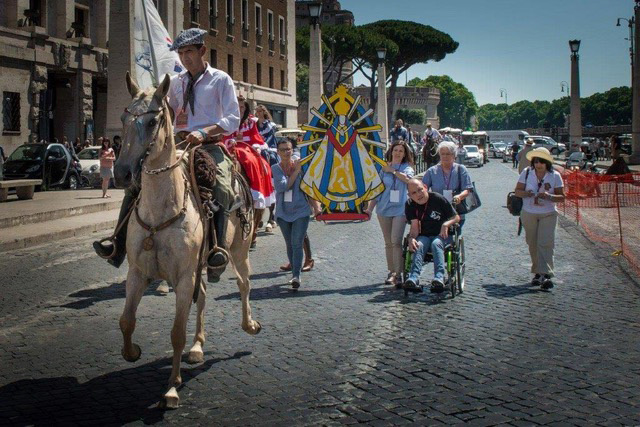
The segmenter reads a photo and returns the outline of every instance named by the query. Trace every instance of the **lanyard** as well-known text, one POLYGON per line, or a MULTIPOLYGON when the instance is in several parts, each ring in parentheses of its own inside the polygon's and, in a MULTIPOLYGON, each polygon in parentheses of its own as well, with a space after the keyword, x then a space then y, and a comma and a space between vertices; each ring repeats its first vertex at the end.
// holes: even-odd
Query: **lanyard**
POLYGON ((392 172, 393 178, 392 190, 396 190, 396 183, 397 177, 396 179, 396 174, 398 172, 401 165, 399 165, 398 168, 393 167, 396 173, 393 173, 392 172))
POLYGON ((445 184, 445 189, 448 190, 450 189, 451 176, 452 176, 454 166, 452 166, 451 170, 448 175, 448 176, 449 177, 445 176, 444 170, 441 165, 441 168, 443 176, 443 180, 445 184))

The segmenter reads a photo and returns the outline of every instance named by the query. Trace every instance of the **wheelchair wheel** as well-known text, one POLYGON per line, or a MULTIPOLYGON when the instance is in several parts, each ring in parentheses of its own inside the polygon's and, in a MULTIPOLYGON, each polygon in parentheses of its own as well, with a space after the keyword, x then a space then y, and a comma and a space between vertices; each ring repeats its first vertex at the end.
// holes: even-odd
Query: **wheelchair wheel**
POLYGON ((463 292, 465 284, 465 267, 466 261, 464 244, 464 240, 461 236, 459 239, 457 251, 456 274, 456 280, 458 288, 458 293, 460 294, 463 292))
POLYGON ((454 255, 454 251, 448 250, 446 253, 446 276, 445 285, 449 286, 452 298, 455 298, 457 285, 456 283, 457 279, 456 268, 456 260, 454 255))

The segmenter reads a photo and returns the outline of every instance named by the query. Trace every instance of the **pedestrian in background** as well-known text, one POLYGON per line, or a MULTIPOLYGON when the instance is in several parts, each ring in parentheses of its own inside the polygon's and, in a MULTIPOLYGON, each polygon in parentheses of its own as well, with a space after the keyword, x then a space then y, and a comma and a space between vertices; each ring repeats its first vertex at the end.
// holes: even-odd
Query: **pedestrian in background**
POLYGON ((111 147, 110 140, 107 138, 103 138, 101 148, 99 153, 100 167, 100 175, 102 179, 102 184, 103 198, 110 198, 110 195, 107 194, 110 181, 114 176, 113 172, 113 168, 114 162, 116 157, 114 151, 111 147))
MULTIPOLYGON (((462 142, 459 142, 457 148, 457 153, 456 160, 457 158, 457 163, 461 165, 464 165, 464 161, 466 158, 466 150, 462 142)), ((451 139, 447 140, 450 141, 455 144, 451 139)))
POLYGON ((405 141, 395 141, 387 152, 385 158, 387 165, 383 166, 380 175, 385 187, 384 191, 377 197, 370 201, 365 211, 370 217, 376 205, 377 217, 383 234, 388 273, 385 283, 394 285, 399 288, 402 284, 403 261, 402 256, 402 243, 407 221, 405 215, 405 204, 408 198, 407 183, 414 175, 414 160, 412 152, 405 141))
MULTIPOLYGON (((263 105, 258 105, 255 110, 258 121, 257 122, 258 131, 269 148, 261 151, 261 155, 268 161, 271 167, 279 162, 277 151, 276 137, 275 135, 277 130, 276 125, 272 122, 272 117, 267 108, 263 105)), ((276 224, 274 216, 275 202, 269 206, 269 218, 265 230, 267 232, 272 232, 273 228, 276 224)))
POLYGON ((518 153, 520 150, 520 146, 517 142, 513 142, 511 146, 512 164, 513 169, 518 167, 518 153))
POLYGON ((304 194, 300 188, 301 176, 301 164, 299 159, 293 160, 293 144, 287 140, 281 140, 277 145, 279 155, 281 159, 280 163, 273 166, 272 171, 276 194, 276 206, 275 215, 277 223, 281 230, 286 246, 287 256, 292 268, 292 277, 289 283, 293 289, 298 289, 301 284, 301 276, 303 257, 303 241, 307 231, 311 213, 311 209, 304 194))
POLYGON ((618 159, 620 157, 622 145, 620 137, 616 135, 612 135, 610 139, 611 153, 611 159, 614 160, 618 159))
POLYGON ((540 286, 544 289, 551 289, 554 285, 551 279, 554 275, 554 261, 555 233, 558 215, 556 203, 563 201, 565 197, 562 177, 553 167, 553 158, 546 148, 540 147, 527 152, 527 159, 532 163, 520 175, 515 190, 515 195, 524 199, 520 219, 525 230, 526 238, 532 264, 531 271, 534 275, 531 284, 535 286, 540 286))
POLYGON ((119 135, 115 135, 113 138, 113 142, 112 147, 114 151, 116 158, 118 158, 120 153, 122 143, 121 142, 121 138, 119 135))
POLYGON ((534 143, 532 138, 526 138, 524 147, 518 152, 517 158, 518 170, 519 174, 526 168, 530 166, 530 162, 528 159, 527 154, 533 150, 534 143))
POLYGON ((403 125, 403 123, 402 119, 397 119, 394 128, 391 130, 390 135, 390 141, 393 142, 401 139, 407 142, 409 138, 407 130, 403 125))

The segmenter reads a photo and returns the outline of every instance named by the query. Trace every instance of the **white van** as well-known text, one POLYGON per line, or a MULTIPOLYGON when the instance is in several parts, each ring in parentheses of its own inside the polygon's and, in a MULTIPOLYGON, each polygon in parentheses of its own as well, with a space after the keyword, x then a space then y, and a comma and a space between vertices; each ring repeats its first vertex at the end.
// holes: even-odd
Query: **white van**
POLYGON ((519 130, 498 130, 494 131, 485 131, 489 137, 491 142, 496 141, 501 141, 506 143, 509 145, 513 144, 513 142, 522 142, 530 136, 527 131, 519 130))

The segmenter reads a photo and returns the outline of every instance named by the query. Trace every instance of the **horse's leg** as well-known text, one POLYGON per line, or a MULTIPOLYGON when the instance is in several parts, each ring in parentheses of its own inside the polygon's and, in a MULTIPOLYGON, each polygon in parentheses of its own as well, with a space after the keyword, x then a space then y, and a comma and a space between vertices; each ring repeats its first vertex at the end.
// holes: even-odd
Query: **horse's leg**
POLYGON ((129 269, 126 282, 126 301, 124 310, 119 323, 123 335, 124 343, 122 350, 122 355, 124 359, 130 362, 134 362, 140 358, 141 352, 140 347, 132 342, 132 335, 134 331, 136 322, 136 311, 143 294, 149 282, 147 278, 143 276, 142 272, 134 266, 130 266, 129 269))
POLYGON ((201 286, 198 297, 197 302, 196 331, 194 339, 194 343, 189 352, 188 363, 192 364, 205 362, 202 348, 205 342, 204 321, 204 313, 206 297, 206 283, 201 280, 196 283, 196 286, 201 286))
POLYGON ((234 215, 233 228, 233 241, 230 247, 230 256, 237 279, 237 284, 241 295, 242 307, 242 329, 248 333, 254 335, 260 332, 262 328, 259 322, 252 319, 249 301, 250 289, 250 280, 249 282, 250 270, 249 253, 250 243, 249 239, 243 241, 243 231, 238 220, 234 215))
POLYGON ((176 313, 173 327, 171 333, 171 339, 173 350, 172 370, 169 382, 169 389, 164 396, 165 402, 167 408, 177 408, 179 404, 179 399, 177 389, 182 383, 180 372, 180 366, 182 355, 186 342, 186 327, 195 283, 197 279, 195 272, 187 278, 181 278, 178 284, 174 288, 176 296, 176 313))
POLYGON ((252 239, 252 245, 254 245, 256 241, 259 224, 262 220, 264 209, 255 209, 254 212, 254 219, 252 239))

